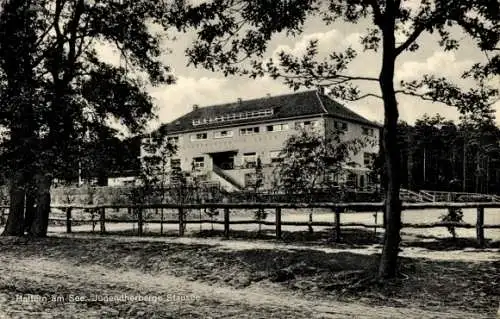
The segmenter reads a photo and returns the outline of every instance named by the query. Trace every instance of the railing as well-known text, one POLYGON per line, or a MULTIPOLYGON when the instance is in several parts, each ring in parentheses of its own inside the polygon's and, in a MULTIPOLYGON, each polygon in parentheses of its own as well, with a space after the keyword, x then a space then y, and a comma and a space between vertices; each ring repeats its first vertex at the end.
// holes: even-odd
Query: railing
POLYGON ((244 188, 233 178, 225 173, 221 168, 214 164, 212 169, 214 173, 221 177, 221 178, 225 180, 233 186, 238 190, 240 190, 244 188))
POLYGON ((400 196, 401 200, 406 201, 409 199, 411 200, 412 199, 421 202, 433 202, 435 198, 431 195, 425 193, 412 191, 407 189, 402 188, 400 191, 400 196))
POLYGON ((470 201, 470 199, 474 200, 481 199, 485 199, 496 202, 500 201, 500 196, 491 194, 472 193, 466 192, 456 192, 438 191, 424 190, 419 193, 424 193, 434 197, 435 201, 445 201, 449 202, 454 201, 458 201, 461 197, 467 199, 464 201, 470 201))
MULTIPOLYGON (((281 238, 282 232, 282 226, 333 226, 335 230, 335 240, 340 242, 341 227, 348 227, 383 228, 384 224, 378 224, 375 216, 375 223, 370 224, 355 222, 341 223, 341 216, 344 211, 365 212, 380 212, 384 207, 383 203, 314 203, 310 204, 302 203, 206 203, 202 204, 160 204, 138 205, 61 205, 53 206, 51 208, 65 210, 66 218, 50 218, 51 221, 64 221, 66 225, 66 232, 71 234, 73 222, 100 224, 100 233, 106 233, 106 222, 137 223, 138 227, 138 235, 143 235, 143 226, 145 222, 152 224, 160 224, 163 230, 163 224, 178 224, 179 236, 183 236, 186 224, 212 223, 224 225, 224 236, 229 238, 230 230, 230 225, 239 224, 255 224, 275 226, 275 232, 277 239, 281 238), (282 209, 297 209, 300 208, 327 208, 332 210, 333 217, 332 222, 304 221, 282 221, 282 209), (275 210, 275 221, 253 220, 230 220, 230 209, 250 209, 254 210, 259 208, 275 210), (185 220, 185 211, 189 209, 210 209, 208 208, 223 209, 224 213, 223 221, 207 219, 191 220, 185 220), (145 220, 142 213, 144 209, 175 209, 179 218, 171 220, 163 220, 163 213, 161 220, 145 220), (106 218, 106 209, 120 209, 127 208, 131 217, 133 211, 137 212, 137 219, 118 219, 106 218), (74 209, 82 209, 91 211, 97 216, 99 220, 76 220, 71 216, 74 209)), ((488 208, 500 208, 500 203, 486 202, 471 202, 467 203, 402 203, 403 210, 466 208, 473 208, 477 209, 476 224, 471 224, 456 222, 412 223, 403 223, 401 228, 429 228, 442 227, 475 228, 478 245, 482 247, 485 243, 484 229, 500 229, 500 224, 484 224, 484 210, 488 208)), ((9 207, 0 206, 3 210, 9 207)))
POLYGON ((432 194, 427 191, 420 191, 419 193, 422 197, 424 199, 427 201, 434 202, 436 201, 436 196, 432 194))

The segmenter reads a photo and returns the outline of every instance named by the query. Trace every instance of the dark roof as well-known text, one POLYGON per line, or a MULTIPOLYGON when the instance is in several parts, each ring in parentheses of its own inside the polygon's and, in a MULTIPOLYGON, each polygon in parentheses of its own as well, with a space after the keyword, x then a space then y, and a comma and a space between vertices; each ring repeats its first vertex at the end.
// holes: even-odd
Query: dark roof
POLYGON ((277 96, 271 96, 249 100, 244 100, 231 103, 200 107, 167 124, 164 125, 168 134, 192 131, 211 129, 224 126, 235 126, 243 124, 248 124, 265 122, 288 118, 313 116, 316 115, 327 115, 372 126, 380 127, 379 125, 357 114, 326 96, 321 94, 317 91, 307 91, 277 96), (193 120, 209 118, 226 114, 262 110, 273 109, 273 115, 259 118, 253 118, 197 125, 193 125, 193 120))
POLYGON ((358 114, 346 107, 324 95, 319 95, 322 102, 329 115, 340 118, 348 120, 362 124, 365 124, 373 126, 380 127, 381 125, 375 122, 369 120, 358 114))

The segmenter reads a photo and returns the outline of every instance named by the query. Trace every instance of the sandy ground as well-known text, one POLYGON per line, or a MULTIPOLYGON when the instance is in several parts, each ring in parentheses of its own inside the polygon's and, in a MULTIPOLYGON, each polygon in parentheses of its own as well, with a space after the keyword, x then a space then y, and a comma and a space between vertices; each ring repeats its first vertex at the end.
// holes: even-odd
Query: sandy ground
MULTIPOLYGON (((478 249, 472 248, 445 250, 432 250, 416 246, 402 246, 401 256, 413 259, 403 271, 411 276, 410 281, 401 281, 394 290, 375 290, 342 299, 321 287, 323 282, 335 274, 334 268, 342 263, 341 259, 358 255, 350 263, 356 263, 357 258, 369 263, 381 250, 380 245, 372 244, 365 245, 339 246, 301 242, 277 242, 273 240, 253 240, 213 238, 140 237, 112 235, 113 231, 136 230, 136 225, 124 223, 110 223, 105 225, 110 235, 77 233, 68 235, 64 226, 51 226, 49 244, 0 240, 0 319, 5 318, 406 318, 495 318, 493 303, 500 303, 500 252, 498 248, 478 249), (274 263, 283 257, 286 265, 299 264, 301 268, 295 281, 278 283, 266 279, 239 285, 241 278, 257 272, 254 265, 274 263), (313 267, 313 274, 301 273, 313 267), (308 286, 303 290, 299 284, 308 286)), ((404 241, 417 238, 423 241, 449 237, 448 230, 443 229, 403 229, 404 241)), ((403 222, 413 223, 437 221, 444 210, 404 212, 403 222)), ((374 223, 374 213, 346 213, 342 215, 342 222, 359 222, 374 223)), ((500 224, 500 210, 485 210, 485 224, 500 224)), ((307 220, 307 214, 291 211, 283 213, 283 220, 307 220)), ((231 230, 255 231, 257 225, 231 225, 231 230)), ((314 220, 333 221, 332 213, 315 213, 314 220)), ((487 239, 500 240, 500 229, 485 231, 487 239)), ((475 210, 464 210, 465 222, 475 223, 475 210)), ((475 230, 459 229, 458 237, 475 237, 475 230)), ((87 232, 92 229, 90 225, 73 226, 73 232, 87 232)), ((146 231, 159 233, 159 225, 146 224, 146 231)), ((200 230, 200 225, 188 225, 188 234, 200 230)), ((283 227, 287 231, 305 231, 307 227, 283 227)), ((234 214, 234 219, 251 219, 252 215, 234 214)), ((166 231, 175 231, 178 225, 164 225, 166 231)), ((270 212, 266 220, 273 221, 275 216, 270 212)), ((203 224, 201 229, 208 230, 211 224, 203 224)), ((196 219, 199 213, 193 212, 190 218, 196 219)), ((327 227, 315 227, 316 232, 327 227)), ((272 225, 262 229, 273 230, 272 225)), ((379 224, 381 220, 380 212, 377 217, 379 224)))
MULTIPOLYGON (((189 280, 181 276, 174 276, 163 273, 150 274, 139 270, 125 269, 111 265, 79 264, 64 259, 30 256, 14 258, 8 253, 0 255, 0 318, 425 318, 489 318, 484 314, 441 307, 439 311, 430 311, 408 305, 403 307, 368 305, 361 302, 341 302, 331 299, 327 294, 320 298, 292 291, 280 285, 269 283, 257 284, 238 289, 218 283, 209 283, 189 280)), ((225 241, 219 249, 249 249, 239 242, 225 241)), ((179 239, 174 241, 189 245, 200 244, 202 240, 179 239)), ((123 241, 136 242, 137 238, 114 238, 123 241)), ((272 249, 291 249, 282 246, 272 249)), ((215 241, 207 244, 222 244, 215 241)))
MULTIPOLYGON (((278 242, 263 241, 259 240, 254 241, 238 240, 228 240, 221 238, 200 238, 184 237, 180 238, 172 237, 154 237, 118 236, 113 234, 112 238, 125 242, 153 242, 170 243, 190 245, 208 245, 220 250, 233 250, 231 251, 261 249, 272 250, 297 250, 304 249, 323 252, 331 254, 342 252, 348 252, 356 254, 369 255, 381 253, 381 245, 371 245, 360 248, 335 248, 296 244, 285 244, 278 242)), ((426 249, 417 247, 402 247, 400 254, 401 257, 415 258, 424 258, 432 260, 451 261, 465 261, 472 262, 493 261, 500 260, 500 249, 496 248, 479 250, 472 248, 468 248, 457 250, 450 250, 446 252, 426 249)), ((50 235, 65 238, 98 238, 105 239, 111 236, 101 236, 93 234, 66 234, 55 232, 50 235)))

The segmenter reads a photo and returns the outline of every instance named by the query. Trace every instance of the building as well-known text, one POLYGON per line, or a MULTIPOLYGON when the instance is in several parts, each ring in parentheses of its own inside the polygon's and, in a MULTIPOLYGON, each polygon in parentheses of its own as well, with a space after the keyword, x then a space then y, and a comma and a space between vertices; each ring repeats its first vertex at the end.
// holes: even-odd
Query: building
POLYGON ((170 160, 169 169, 173 170, 192 171, 193 166, 200 172, 203 179, 220 183, 227 190, 241 190, 248 186, 258 158, 260 158, 265 176, 272 174, 272 168, 279 160, 279 153, 288 137, 297 133, 299 128, 311 128, 327 137, 337 129, 344 131, 343 139, 351 139, 366 135, 372 137, 376 145, 367 147, 351 158, 352 164, 346 168, 351 172, 348 177, 352 183, 359 187, 363 187, 368 183, 367 176, 370 164, 378 150, 380 125, 373 122, 359 115, 331 99, 319 91, 307 91, 298 93, 266 97, 244 101, 240 99, 234 103, 223 104, 204 107, 194 106, 191 112, 165 125, 168 140, 177 145, 177 152, 170 160))

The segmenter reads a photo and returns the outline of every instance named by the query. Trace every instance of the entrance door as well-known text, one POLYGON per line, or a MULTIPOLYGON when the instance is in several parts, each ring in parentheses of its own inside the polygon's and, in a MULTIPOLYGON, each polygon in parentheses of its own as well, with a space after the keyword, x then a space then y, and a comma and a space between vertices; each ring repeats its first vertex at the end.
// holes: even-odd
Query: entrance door
POLYGON ((231 151, 227 152, 213 153, 210 155, 212 156, 213 164, 214 165, 224 170, 230 170, 234 169, 234 160, 236 153, 235 151, 231 151))

